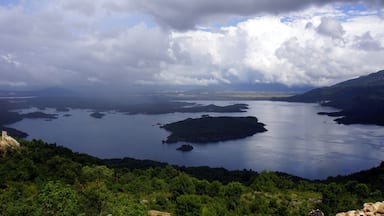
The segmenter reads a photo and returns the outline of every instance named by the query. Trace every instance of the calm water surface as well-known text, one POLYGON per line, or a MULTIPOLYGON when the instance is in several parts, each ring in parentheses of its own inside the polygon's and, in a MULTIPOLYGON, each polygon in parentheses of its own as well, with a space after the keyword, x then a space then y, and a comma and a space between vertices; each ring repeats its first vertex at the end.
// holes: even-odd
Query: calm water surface
POLYGON ((376 166, 384 159, 384 127, 361 125, 351 125, 347 126, 336 124, 331 117, 316 115, 320 111, 333 111, 332 108, 322 107, 316 104, 293 103, 266 101, 196 101, 201 104, 207 104, 226 105, 236 103, 249 103, 249 110, 245 113, 224 114, 208 113, 212 116, 255 116, 262 122, 266 124, 267 132, 254 135, 245 139, 207 144, 192 144, 195 150, 185 153, 174 150, 181 144, 162 144, 168 133, 157 125, 185 119, 189 117, 200 117, 203 113, 181 113, 154 115, 127 115, 114 112, 110 112, 101 119, 96 119, 89 116, 90 110, 74 110, 64 113, 48 109, 43 112, 58 113, 59 118, 49 121, 38 119, 25 119, 10 126, 30 133, 29 139, 36 138, 68 147, 75 151, 86 153, 103 158, 130 157, 141 159, 148 159, 181 165, 194 166, 207 165, 213 167, 224 167, 228 169, 252 169, 257 171, 268 170, 285 172, 307 178, 314 179, 346 174, 376 166), (64 114, 72 114, 66 118, 64 114))

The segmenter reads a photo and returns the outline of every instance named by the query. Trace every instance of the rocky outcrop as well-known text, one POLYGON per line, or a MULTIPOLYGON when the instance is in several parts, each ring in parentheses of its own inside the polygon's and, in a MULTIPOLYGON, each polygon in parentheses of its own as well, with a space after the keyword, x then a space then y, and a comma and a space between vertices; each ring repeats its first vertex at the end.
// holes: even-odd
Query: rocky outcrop
POLYGON ((308 213, 308 216, 324 216, 324 214, 321 210, 317 209, 316 210, 312 210, 312 211, 308 213))
POLYGON ((171 216, 171 214, 167 212, 163 212, 154 210, 149 210, 148 213, 149 216, 171 216))
POLYGON ((365 203, 362 210, 354 210, 346 212, 344 212, 336 214, 336 216, 384 216, 384 202, 378 202, 374 203, 365 203))
POLYGON ((0 143, 0 148, 16 148, 20 146, 20 144, 13 138, 9 136, 8 136, 6 131, 2 131, 0 143))

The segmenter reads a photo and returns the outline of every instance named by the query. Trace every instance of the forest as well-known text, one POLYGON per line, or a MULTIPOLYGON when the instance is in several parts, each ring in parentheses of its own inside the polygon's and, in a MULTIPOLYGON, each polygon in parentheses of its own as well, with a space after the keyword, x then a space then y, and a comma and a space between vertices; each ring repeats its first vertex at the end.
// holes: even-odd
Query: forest
POLYGON ((380 201, 384 200, 384 162, 375 168, 346 176, 331 177, 325 180, 308 180, 282 173, 264 171, 259 173, 250 170, 236 171, 229 171, 221 168, 195 167, 194 168, 173 166, 167 164, 126 158, 122 159, 104 160, 87 155, 74 152, 67 148, 37 140, 28 141, 24 140, 19 140, 21 147, 14 149, 2 149, 0 160, 0 215, 57 215, 114 215, 147 215, 150 209, 182 216, 195 215, 306 215, 313 209, 320 209, 327 215, 333 215, 338 212, 360 208, 364 202, 380 201))

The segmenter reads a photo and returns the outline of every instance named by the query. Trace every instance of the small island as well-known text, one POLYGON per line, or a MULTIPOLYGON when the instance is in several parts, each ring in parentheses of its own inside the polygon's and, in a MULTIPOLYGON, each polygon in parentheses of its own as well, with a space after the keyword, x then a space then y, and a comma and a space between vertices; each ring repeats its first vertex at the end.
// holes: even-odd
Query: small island
POLYGON ((258 122, 257 118, 252 116, 246 117, 216 117, 204 116, 196 119, 190 118, 180 121, 160 126, 171 133, 163 142, 168 144, 180 142, 180 141, 196 143, 204 143, 224 141, 244 138, 259 133, 267 131, 268 130, 264 128, 265 124, 258 122))
POLYGON ((183 144, 183 145, 177 148, 176 150, 184 152, 188 152, 193 150, 193 146, 187 144, 183 144))
POLYGON ((100 119, 105 116, 105 114, 100 112, 94 112, 89 115, 94 118, 100 119))
POLYGON ((69 108, 63 107, 57 107, 56 110, 58 112, 68 112, 71 110, 69 108))

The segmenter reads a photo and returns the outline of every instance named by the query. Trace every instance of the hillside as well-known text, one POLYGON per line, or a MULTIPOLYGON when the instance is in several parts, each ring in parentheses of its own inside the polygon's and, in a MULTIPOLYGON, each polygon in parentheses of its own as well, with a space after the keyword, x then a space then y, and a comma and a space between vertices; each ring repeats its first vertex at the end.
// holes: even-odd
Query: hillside
POLYGON ((294 102, 318 102, 326 106, 331 106, 342 110, 340 112, 324 113, 319 113, 339 117, 335 120, 339 123, 348 124, 353 124, 357 123, 364 124, 369 124, 384 125, 384 70, 354 79, 348 80, 329 87, 317 88, 305 93, 287 98, 282 100, 294 102))
POLYGON ((313 209, 319 208, 328 215, 352 209, 358 209, 365 202, 370 202, 384 199, 383 195, 382 180, 384 176, 384 162, 378 167, 367 171, 344 177, 331 178, 325 181, 311 181, 285 174, 273 172, 232 171, 202 167, 189 168, 173 166, 162 163, 129 159, 102 160, 88 155, 75 153, 66 148, 36 140, 30 141, 20 140, 21 148, 17 150, 10 150, 0 158, 0 215, 125 215, 147 215, 150 210, 168 212, 174 215, 296 215, 306 215, 313 209))

